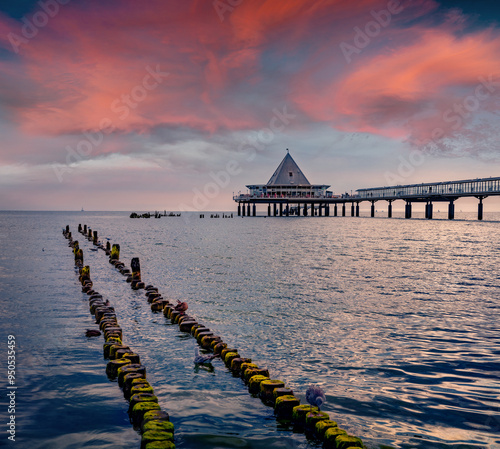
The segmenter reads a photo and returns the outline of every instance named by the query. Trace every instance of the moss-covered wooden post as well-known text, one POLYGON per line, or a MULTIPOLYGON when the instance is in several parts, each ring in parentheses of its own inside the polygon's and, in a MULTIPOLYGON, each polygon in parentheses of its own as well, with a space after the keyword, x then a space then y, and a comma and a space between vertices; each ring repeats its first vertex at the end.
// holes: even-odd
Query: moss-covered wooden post
POLYGON ((82 266, 83 266, 83 250, 79 248, 78 242, 76 240, 76 245, 74 250, 75 264, 75 265, 82 266))
POLYGON ((90 281, 90 267, 88 266, 84 266, 81 271, 80 279, 79 279, 82 284, 83 285, 84 285, 86 281, 90 281))
POLYGON ((110 261, 115 260, 119 260, 120 252, 120 245, 118 244, 113 244, 111 251, 110 260, 110 261))

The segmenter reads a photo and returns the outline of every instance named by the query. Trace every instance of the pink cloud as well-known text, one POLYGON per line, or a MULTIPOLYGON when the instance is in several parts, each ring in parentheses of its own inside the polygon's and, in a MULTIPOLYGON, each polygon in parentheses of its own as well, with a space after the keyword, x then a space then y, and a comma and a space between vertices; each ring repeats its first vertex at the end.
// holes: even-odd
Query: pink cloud
MULTIPOLYGON (((361 54, 359 63, 352 65, 338 77, 318 82, 316 71, 307 71, 297 77, 294 92, 296 102, 314 120, 331 122, 336 129, 369 132, 397 138, 408 137, 413 143, 432 140, 437 127, 442 137, 452 137, 456 134, 458 121, 452 119, 456 104, 471 102, 466 114, 462 114, 461 126, 470 122, 475 112, 497 111, 500 94, 500 34, 493 30, 479 31, 458 37, 453 27, 431 28, 420 25, 411 28, 388 30, 386 37, 395 43, 381 52, 361 54), (491 76, 497 83, 496 88, 487 90, 481 86, 482 80, 491 76), (478 107, 473 106, 474 100, 468 99, 471 94, 474 98, 479 88, 478 107)), ((326 71, 327 67, 321 66, 318 71, 326 71)))
MULTIPOLYGON (((324 35, 326 40, 350 27, 373 8, 383 8, 387 1, 357 0, 355 5, 338 0, 277 2, 269 0, 244 2, 227 13, 222 22, 210 1, 180 2, 150 1, 146 7, 130 0, 103 3, 92 2, 92 7, 76 3, 61 6, 60 12, 27 43, 21 45, 17 68, 37 90, 30 105, 10 105, 13 118, 26 133, 55 135, 97 128, 104 118, 109 118, 117 130, 127 132, 146 132, 154 126, 165 125, 185 126, 212 132, 221 129, 248 129, 262 126, 264 113, 289 99, 272 86, 282 87, 289 79, 265 79, 262 58, 268 48, 284 49, 291 58, 301 42, 313 47, 318 36, 324 35), (142 86, 148 68, 158 66, 170 75, 144 96, 142 86), (251 107, 234 100, 238 94, 245 101, 256 95, 261 97, 262 102, 250 101, 251 107), (124 95, 142 98, 127 105, 124 95), (254 94, 251 87, 264 84, 266 89, 254 94)), ((4 36, 21 32, 20 23, 0 18, 2 45, 7 49, 11 45, 4 36)), ((0 71, 8 71, 7 62, 0 62, 0 71)))
MULTIPOLYGON (((309 121, 329 122, 336 128, 348 131, 363 131, 416 141, 429 139, 443 113, 474 90, 480 75, 500 74, 500 38, 494 30, 463 33, 464 16, 453 10, 439 28, 421 18, 437 7, 434 0, 419 0, 406 5, 384 30, 349 65, 338 48, 341 43, 352 40, 355 27, 363 28, 373 17, 371 12, 387 9, 390 2, 383 0, 324 1, 292 0, 285 2, 262 0, 244 2, 226 12, 222 22, 212 3, 199 0, 181 2, 153 0, 146 6, 129 0, 87 4, 69 3, 28 43, 21 46, 16 60, 0 60, 0 75, 8 79, 0 93, 0 98, 11 119, 27 134, 55 136, 80 133, 108 124, 118 133, 148 133, 155 127, 167 126, 191 128, 209 133, 227 130, 257 129, 265 125, 271 108, 293 103, 303 114, 302 128, 309 121), (152 70, 161 74, 155 79, 152 70)), ((0 37, 3 48, 9 48, 8 32, 20 32, 18 23, 3 17, 0 21, 0 37)), ((445 135, 453 135, 453 124, 445 122, 442 127, 445 135)), ((481 102, 481 110, 491 110, 494 102, 490 100, 481 102)), ((112 151, 110 144, 97 152, 112 151)))

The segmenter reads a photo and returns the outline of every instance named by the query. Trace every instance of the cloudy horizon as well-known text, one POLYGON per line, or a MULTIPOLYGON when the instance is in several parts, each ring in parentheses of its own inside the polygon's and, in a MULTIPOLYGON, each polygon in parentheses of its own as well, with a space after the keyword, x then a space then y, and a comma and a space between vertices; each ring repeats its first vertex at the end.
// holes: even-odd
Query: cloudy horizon
MULTIPOLYGON (((330 184, 335 193, 380 186, 500 176, 499 163, 500 46, 499 9, 494 2, 363 0, 280 1, 275 0, 149 1, 140 5, 132 1, 27 0, 0 8, 0 210, 196 210, 233 210, 232 192, 244 191, 246 183, 266 183, 288 149, 311 182, 330 184), (196 201, 200 191, 205 201, 196 201), (207 191, 207 184, 218 188, 207 191)), ((500 211, 500 203, 489 198, 490 204, 500 211)))

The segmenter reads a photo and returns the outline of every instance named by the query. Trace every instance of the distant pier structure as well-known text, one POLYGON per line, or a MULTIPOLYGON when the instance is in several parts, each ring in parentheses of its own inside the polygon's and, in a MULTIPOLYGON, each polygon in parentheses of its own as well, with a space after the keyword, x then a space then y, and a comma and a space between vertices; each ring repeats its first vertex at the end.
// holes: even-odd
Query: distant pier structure
POLYGON ((287 153, 270 179, 267 184, 246 185, 249 190, 247 194, 238 194, 232 198, 238 203, 238 216, 256 216, 256 204, 263 203, 268 203, 268 216, 299 216, 330 215, 329 200, 333 199, 333 193, 327 190, 330 185, 312 185, 287 150, 287 153))
POLYGON ((380 201, 388 201, 388 217, 392 218, 392 203, 397 200, 405 201, 405 218, 412 218, 412 203, 425 203, 425 218, 433 219, 433 203, 438 202, 448 203, 448 219, 455 219, 455 201, 463 197, 474 197, 478 199, 478 220, 483 220, 483 200, 489 196, 500 196, 500 177, 405 185, 360 189, 356 190, 354 194, 346 194, 336 195, 327 189, 331 186, 322 184, 315 185, 310 183, 287 150, 287 153, 267 184, 247 185, 248 193, 241 193, 233 196, 233 200, 238 203, 238 216, 256 216, 256 204, 267 204, 267 216, 346 216, 346 206, 350 204, 350 215, 359 217, 359 206, 361 202, 366 201, 371 202, 371 217, 375 217, 375 202, 380 201))

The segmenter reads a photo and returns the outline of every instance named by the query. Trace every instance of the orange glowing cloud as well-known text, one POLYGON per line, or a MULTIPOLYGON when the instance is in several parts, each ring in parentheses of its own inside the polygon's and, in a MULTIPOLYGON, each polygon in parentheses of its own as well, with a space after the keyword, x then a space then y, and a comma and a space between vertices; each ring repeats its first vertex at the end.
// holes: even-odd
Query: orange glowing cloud
MULTIPOLYGON (((478 85, 480 76, 500 73, 500 38, 495 31, 457 32, 461 17, 456 11, 454 20, 439 27, 419 20, 438 5, 434 0, 419 0, 407 4, 393 0, 325 0, 314 2, 307 0, 258 0, 236 3, 195 0, 183 2, 152 0, 146 6, 130 0, 105 2, 68 3, 27 43, 20 45, 18 54, 9 59, 0 59, 0 77, 7 80, 0 89, 0 104, 23 132, 33 135, 73 135, 96 129, 115 134, 146 134, 158 127, 183 127, 207 133, 253 129, 263 127, 272 108, 293 105, 301 114, 303 127, 310 121, 330 122, 335 128, 351 131, 365 131, 400 138, 425 139, 432 135, 436 120, 478 85), (351 42, 356 29, 362 29, 382 10, 393 11, 391 19, 371 42, 347 61, 339 47, 344 42, 351 42), (226 5, 221 11, 216 4, 226 5)), ((20 23, 0 17, 0 44, 7 51, 12 50, 8 33, 20 33, 20 23)), ((481 102, 481 110, 492 108, 490 98, 481 102)), ((451 123, 444 123, 443 134, 453 131, 451 123)))
MULTIPOLYGON (((146 6, 130 0, 102 3, 90 2, 93 6, 71 3, 60 7, 60 11, 28 42, 19 44, 17 68, 36 91, 29 104, 10 105, 11 116, 26 133, 52 135, 80 133, 84 130, 103 128, 117 132, 148 132, 152 127, 166 125, 191 127, 209 132, 255 128, 263 125, 262 117, 274 107, 281 106, 287 102, 286 88, 289 78, 272 79, 272 72, 266 66, 265 56, 269 49, 289 60, 297 56, 297 46, 304 42, 309 49, 317 46, 316 40, 328 40, 346 30, 373 8, 384 8, 388 1, 356 0, 356 7, 339 0, 277 2, 273 0, 256 0, 225 9, 222 16, 213 3, 199 0, 180 2, 153 0, 146 6), (167 75, 153 76, 152 71, 167 75)), ((5 36, 12 34, 21 35, 20 23, 0 17, 1 45, 7 49, 13 45, 5 36)), ((0 62, 0 71, 6 71, 6 63, 0 62)))
POLYGON ((318 84, 311 81, 314 73, 308 73, 305 79, 298 81, 295 90, 295 100, 313 120, 329 121, 337 128, 352 131, 362 131, 386 135, 392 137, 409 137, 421 141, 432 139, 436 129, 440 129, 441 137, 449 136, 455 130, 458 119, 454 120, 450 110, 462 116, 464 122, 471 116, 471 112, 492 110, 498 103, 500 91, 500 35, 490 30, 457 37, 452 30, 417 27, 410 29, 392 31, 393 39, 398 45, 383 52, 368 56, 341 77, 318 84), (460 112, 460 105, 465 102, 465 112, 460 112), (483 83, 492 77, 493 82, 483 83), (467 110, 467 102, 471 103, 467 110))

